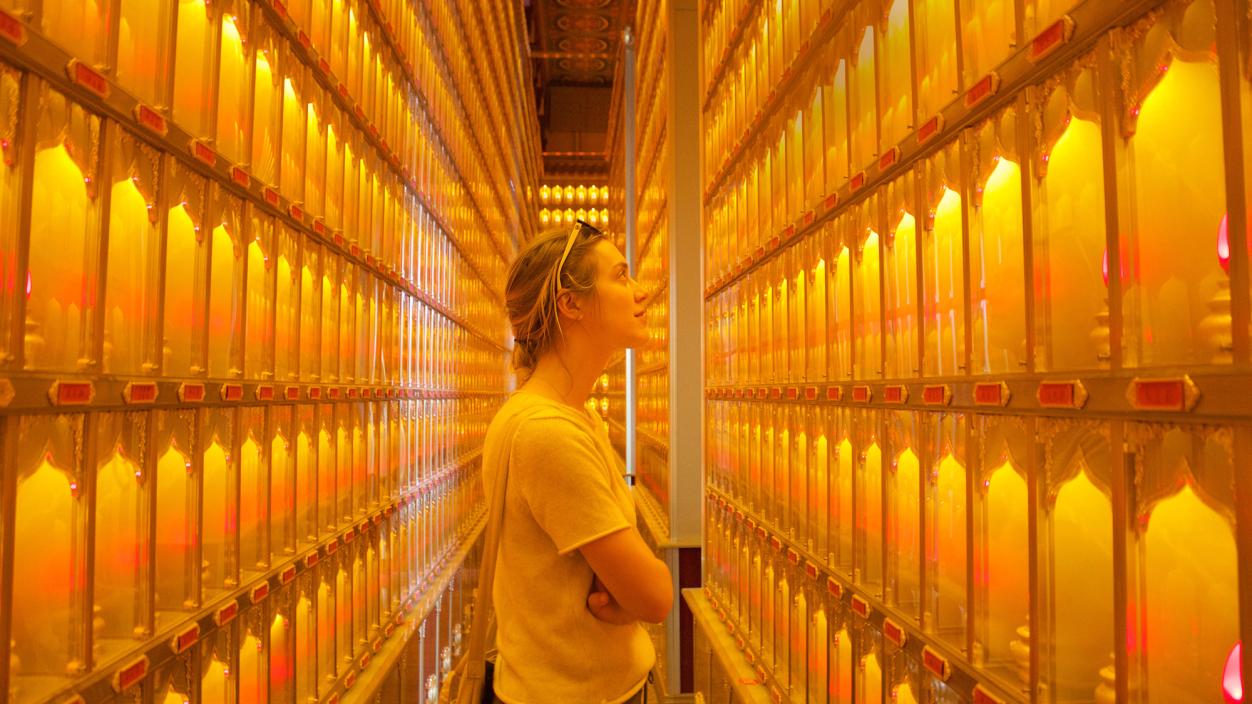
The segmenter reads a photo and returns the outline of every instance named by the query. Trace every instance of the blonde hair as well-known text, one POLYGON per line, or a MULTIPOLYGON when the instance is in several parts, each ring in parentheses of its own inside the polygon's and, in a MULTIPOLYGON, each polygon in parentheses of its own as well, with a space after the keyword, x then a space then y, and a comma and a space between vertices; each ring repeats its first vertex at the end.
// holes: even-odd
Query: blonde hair
POLYGON ((524 247, 510 267, 505 292, 506 307, 514 335, 513 366, 524 379, 529 376, 542 356, 554 348, 562 334, 557 308, 559 294, 566 291, 576 294, 583 294, 594 290, 596 271, 593 249, 598 242, 606 239, 604 234, 592 227, 578 223, 573 229, 563 228, 542 233, 524 247))

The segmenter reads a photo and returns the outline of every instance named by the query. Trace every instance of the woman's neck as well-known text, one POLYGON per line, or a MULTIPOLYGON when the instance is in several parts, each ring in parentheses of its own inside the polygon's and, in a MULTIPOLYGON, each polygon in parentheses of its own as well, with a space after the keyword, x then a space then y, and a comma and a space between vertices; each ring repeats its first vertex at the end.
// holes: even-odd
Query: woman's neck
POLYGON ((607 360, 588 346, 580 349, 568 346, 562 351, 553 350, 541 358, 523 388, 560 401, 578 409, 582 408, 602 373, 607 360))

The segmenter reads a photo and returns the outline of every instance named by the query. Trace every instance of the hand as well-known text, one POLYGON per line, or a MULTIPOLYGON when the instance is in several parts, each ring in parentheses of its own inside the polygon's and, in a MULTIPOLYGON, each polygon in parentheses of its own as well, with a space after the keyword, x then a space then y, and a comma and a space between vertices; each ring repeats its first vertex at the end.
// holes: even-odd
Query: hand
POLYGON ((623 609, 599 579, 595 576, 587 602, 588 610, 598 619, 607 623, 618 625, 629 625, 635 623, 636 619, 623 609))

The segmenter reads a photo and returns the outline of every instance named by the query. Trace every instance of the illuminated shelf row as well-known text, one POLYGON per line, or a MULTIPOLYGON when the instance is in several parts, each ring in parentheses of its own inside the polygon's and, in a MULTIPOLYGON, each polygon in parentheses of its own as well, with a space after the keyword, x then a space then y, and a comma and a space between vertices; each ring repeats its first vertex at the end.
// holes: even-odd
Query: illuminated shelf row
POLYGON ((877 611, 893 620, 898 633, 939 653, 950 665, 1019 698, 1042 687, 1060 701, 1113 701, 1113 690, 1143 692, 1172 701, 1219 701, 1238 655, 1237 537, 1234 524, 1236 468, 1245 463, 1246 429, 1239 426, 1071 421, 939 412, 745 408, 723 402, 710 407, 708 558, 710 585, 774 668, 778 681, 804 687, 803 646, 786 635, 809 619, 785 588, 821 575, 855 594, 851 610, 877 611), (783 594, 772 609, 762 609, 759 595, 783 594), (1134 612, 1127 624, 1115 615, 1134 612))
MULTIPOLYGON (((233 177, 220 163, 210 170, 213 181, 199 175, 208 164, 186 158, 167 132, 162 153, 115 122, 95 116, 40 79, 6 68, 0 72, 14 102, 24 95, 23 121, 10 127, 20 138, 9 150, 18 158, 14 167, 0 174, 5 189, 15 201, 24 181, 31 185, 24 209, 8 211, 11 224, 30 211, 30 236, 10 241, 9 267, 17 268, 16 252, 24 252, 25 299, 10 295, 1 303, 8 321, 27 310, 23 345, 6 343, 8 361, 32 370, 149 373, 161 369, 176 376, 199 373, 252 378, 293 374, 301 358, 324 367, 325 380, 397 381, 430 376, 436 347, 462 339, 504 354, 496 339, 478 331, 501 315, 490 302, 457 289, 463 280, 436 279, 443 303, 399 278, 315 222, 303 233, 289 223, 305 223, 297 205, 278 215, 268 192, 252 184, 240 199, 238 180, 229 186, 216 180, 233 177), (167 327, 161 361, 156 358, 154 322, 160 318, 167 327), (449 311, 446 304, 465 306, 472 323, 449 311), (98 196, 100 181, 111 185, 106 199, 98 196), (95 309, 96 286, 106 305, 95 309), (69 309, 84 314, 82 321, 68 318, 69 309), (198 327, 208 322, 214 335, 198 327)), ((306 382, 320 373, 306 363, 299 373, 306 382)))
MULTIPOLYGON (((179 46, 205 45, 204 55, 160 51, 175 33, 161 26, 152 26, 142 50, 166 57, 143 67, 126 63, 134 58, 121 53, 102 75, 81 63, 70 74, 91 98, 110 104, 119 116, 134 119, 143 132, 176 138, 177 152, 189 152, 255 195, 269 194, 270 202, 285 212, 295 203, 294 220, 343 235, 386 271, 394 270, 409 280, 418 281, 417 270, 396 251, 400 222, 384 228, 381 217, 398 218, 401 201, 406 204, 404 216, 421 222, 408 227, 437 225, 446 237, 455 229, 454 245, 470 262, 484 231, 468 229, 448 179, 433 172, 446 167, 446 145, 435 139, 429 111, 416 101, 403 100, 396 90, 383 90, 383 77, 361 78, 361 65, 337 77, 290 20, 267 5, 240 1, 208 10, 194 2, 180 5, 179 46), (202 80, 216 66, 217 83, 202 80), (145 108, 128 99, 132 93, 145 108), (371 205, 370 188, 378 194, 371 205), (377 221, 370 227, 371 209, 377 221)), ((41 62, 46 76, 65 76, 64 61, 28 28, 14 59, 41 62)), ((146 9, 128 7, 117 20, 123 30, 156 19, 141 16, 146 9)), ((80 46, 65 39, 66 27, 48 26, 49 38, 78 51, 80 46)), ((379 67, 376 54, 362 59, 353 53, 358 65, 367 59, 379 67)), ((111 31, 107 23, 91 31, 111 31)), ((481 258, 471 269, 484 269, 481 258)))
MULTIPOLYGON (((267 686, 264 676, 233 678, 227 672, 242 672, 232 643, 243 636, 223 630, 224 643, 195 632, 194 624, 222 626, 236 616, 242 596, 255 604, 293 581, 307 608, 279 621, 283 648, 274 657, 294 658, 308 672, 295 682, 269 679, 323 697, 331 687, 350 686, 353 667, 336 664, 366 656, 406 597, 410 603, 481 511, 482 498, 477 476, 481 453, 464 449, 482 438, 452 433, 453 416, 417 417, 412 408, 361 403, 7 417, 2 428, 12 499, 2 518, 14 541, 3 566, 15 586, 6 596, 6 613, 14 614, 4 641, 5 683, 12 702, 43 701, 57 693, 78 692, 88 701, 103 701, 110 686, 121 693, 148 677, 160 661, 182 652, 198 639, 207 643, 198 683, 164 681, 158 673, 150 686, 191 693, 186 687, 217 690, 267 686), (441 442, 445 452, 431 452, 425 442, 441 442)), ((240 612, 240 621, 255 629, 251 647, 240 650, 254 668, 270 622, 253 623, 240 612)), ((491 406, 481 404, 470 420, 483 431, 491 406)))
MULTIPOLYGON (((862 179, 859 193, 826 201, 832 208, 815 217, 812 210, 777 236, 751 225, 752 200, 715 211, 709 221, 709 337, 713 383, 743 383, 901 379, 1137 368, 1226 367, 1248 358, 1234 349, 1239 330, 1249 323, 1234 301, 1248 299, 1245 242, 1234 241, 1227 210, 1244 201, 1241 182, 1227 182, 1218 164, 1245 157, 1221 127, 1223 114, 1237 110, 1238 92, 1221 90, 1212 44, 1215 35, 1185 34, 1182 23, 1212 10, 1205 2, 1180 2, 1147 15, 1071 47, 1082 54, 1051 64, 1052 77, 997 94, 995 108, 948 141, 941 130, 914 151, 918 159, 887 163, 876 178, 862 179), (1198 246, 1178 250, 1176 232, 1191 232, 1198 246), (1153 70, 1130 71, 1147 56, 1157 57, 1153 70), (1183 47, 1157 56, 1162 44, 1183 47), (1182 173, 1189 186, 1177 188, 1182 173)), ((1074 10, 1096 12, 1106 9, 1097 2, 1074 10)))
POLYGON ((554 206, 579 207, 595 206, 609 203, 609 186, 601 186, 581 184, 576 186, 572 184, 550 186, 546 184, 539 188, 540 203, 546 206, 550 205, 554 206))
MULTIPOLYGON (((500 160, 489 160, 470 125, 494 124, 485 117, 491 114, 482 104, 483 93, 479 84, 479 74, 468 66, 473 61, 474 51, 459 43, 466 34, 457 5, 438 4, 433 6, 421 5, 426 13, 434 12, 437 19, 433 22, 436 52, 444 66, 451 66, 450 74, 453 79, 446 82, 459 107, 461 120, 455 123, 459 132, 467 136, 477 158, 480 171, 488 171, 491 165, 500 165, 500 160), (470 104, 463 95, 461 86, 472 86, 480 102, 470 104), (460 57, 460 61, 449 63, 449 47, 455 44, 454 54, 460 57), (452 32, 451 20, 457 21, 459 31, 452 32)), ((500 206, 505 203, 496 184, 501 178, 498 172, 490 172, 494 177, 485 181, 491 188, 499 212, 504 211, 500 206)), ((487 225, 492 231, 492 241, 496 242, 494 233, 507 231, 502 222, 494 223, 487 221, 487 225)), ((506 262, 508 258, 506 250, 497 244, 496 251, 506 262)), ((492 154, 508 153, 497 143, 492 154)), ((499 46, 499 42, 485 42, 477 45, 499 46)), ((488 134, 495 140, 495 131, 489 129, 488 134)))
POLYGON ((1180 420, 1189 418, 1198 422, 1248 417, 1248 410, 1237 401, 1252 389, 1252 381, 1245 373, 1227 373, 1209 368, 1182 374, 1137 375, 1129 372, 1074 376, 1028 375, 981 380, 955 377, 868 384, 822 384, 766 386, 707 386, 705 395, 712 400, 804 406, 818 405, 857 408, 932 410, 1057 416, 1092 419, 1142 417, 1146 414, 1180 420))

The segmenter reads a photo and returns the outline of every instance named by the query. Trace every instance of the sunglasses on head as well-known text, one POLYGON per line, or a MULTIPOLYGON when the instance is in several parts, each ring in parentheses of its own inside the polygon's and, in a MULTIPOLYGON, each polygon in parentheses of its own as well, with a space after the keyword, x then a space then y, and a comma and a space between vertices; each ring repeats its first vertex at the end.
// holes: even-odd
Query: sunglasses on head
POLYGON ((556 281, 559 287, 560 279, 564 265, 572 249, 572 247, 578 235, 585 231, 589 232, 594 235, 604 236, 604 232, 580 219, 575 221, 575 223, 569 235, 562 255, 557 268, 557 274, 556 281))

